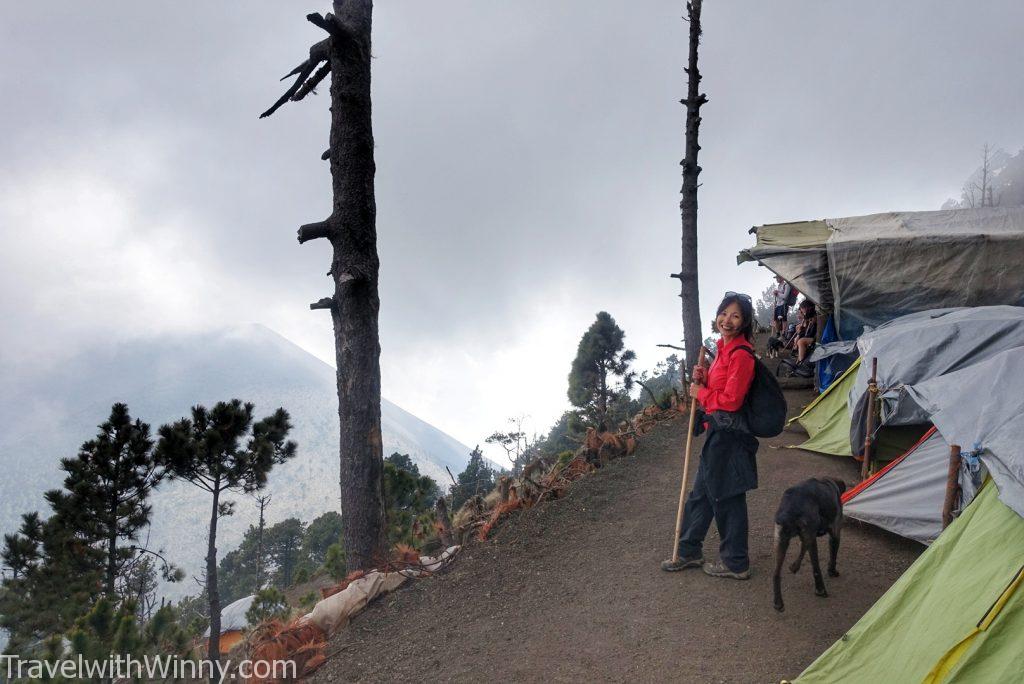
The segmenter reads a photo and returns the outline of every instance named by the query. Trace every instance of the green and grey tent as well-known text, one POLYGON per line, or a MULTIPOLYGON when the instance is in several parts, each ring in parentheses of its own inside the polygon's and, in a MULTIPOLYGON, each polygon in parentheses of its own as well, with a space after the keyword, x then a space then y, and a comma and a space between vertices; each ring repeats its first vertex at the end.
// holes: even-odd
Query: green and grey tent
POLYGON ((786 279, 825 310, 832 310, 842 339, 858 338, 864 326, 876 326, 905 314, 937 308, 1003 304, 1024 305, 1024 214, 1024 207, 987 207, 983 208, 917 212, 892 212, 863 216, 766 225, 753 228, 757 244, 740 252, 737 262, 756 261, 786 279))
MULTIPOLYGON (((1024 348, 1013 348, 962 369, 906 387, 908 397, 927 415, 946 444, 965 445, 961 476, 980 462, 991 478, 957 518, 891 588, 840 640, 828 649, 799 676, 797 683, 864 681, 921 682, 931 684, 1020 681, 1024 666, 1024 533, 1024 398, 1015 381, 1024 376, 1024 348)), ((933 485, 933 510, 939 510, 939 489, 933 485)))

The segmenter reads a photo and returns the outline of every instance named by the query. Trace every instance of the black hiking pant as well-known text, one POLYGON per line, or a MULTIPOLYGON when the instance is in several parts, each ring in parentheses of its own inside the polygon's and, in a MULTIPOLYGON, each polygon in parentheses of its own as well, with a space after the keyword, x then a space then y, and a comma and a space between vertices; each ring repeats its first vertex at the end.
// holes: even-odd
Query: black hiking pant
MULTIPOLYGON (((730 571, 741 572, 749 569, 748 540, 748 513, 746 503, 747 473, 733 467, 727 469, 740 483, 740 493, 735 493, 736 483, 714 482, 715 486, 709 486, 708 471, 717 472, 720 458, 738 459, 739 463, 753 462, 750 445, 756 453, 756 441, 751 437, 712 429, 708 435, 692 489, 685 504, 683 529, 678 543, 680 557, 691 558, 702 556, 702 545, 712 520, 716 523, 720 538, 720 558, 730 571), (724 491, 729 495, 718 499, 714 494, 724 491)), ((756 487, 756 469, 752 477, 756 487)))

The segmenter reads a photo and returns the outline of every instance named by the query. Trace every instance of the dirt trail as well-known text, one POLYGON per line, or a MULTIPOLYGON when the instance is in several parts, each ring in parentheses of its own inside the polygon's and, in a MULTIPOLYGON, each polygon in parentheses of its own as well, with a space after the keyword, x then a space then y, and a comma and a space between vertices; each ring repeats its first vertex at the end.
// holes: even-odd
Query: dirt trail
MULTIPOLYGON (((783 581, 786 612, 773 611, 770 594, 772 518, 783 489, 807 477, 828 475, 857 480, 854 461, 771 447, 796 443, 801 434, 787 431, 773 440, 762 440, 759 456, 760 489, 750 493, 752 579, 746 582, 711 578, 696 569, 671 574, 660 571, 659 562, 670 554, 685 432, 685 418, 660 425, 644 439, 636 456, 622 459, 574 484, 568 495, 509 518, 489 542, 469 546, 446 573, 414 583, 370 607, 328 645, 329 660, 311 681, 481 681, 594 681, 773 682, 796 675, 858 619, 924 549, 918 545, 854 523, 845 528, 839 559, 840 578, 826 578, 830 598, 814 597, 808 563, 796 577, 787 573, 783 581)), ((787 391, 793 409, 811 400, 809 391, 787 391)), ((704 557, 717 557, 718 536, 712 525, 704 557)))

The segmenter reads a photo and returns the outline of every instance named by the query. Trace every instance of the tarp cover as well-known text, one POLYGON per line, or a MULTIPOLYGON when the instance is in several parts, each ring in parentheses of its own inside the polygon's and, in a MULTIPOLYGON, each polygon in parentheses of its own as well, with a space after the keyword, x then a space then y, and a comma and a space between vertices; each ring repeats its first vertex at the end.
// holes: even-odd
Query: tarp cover
POLYGON ((827 244, 828 262, 838 324, 845 337, 856 336, 864 325, 876 326, 904 314, 942 307, 965 307, 1000 304, 1024 305, 1024 207, 988 207, 984 208, 917 212, 896 212, 827 220, 832 232, 827 244))
MULTIPOLYGON (((862 361, 855 381, 848 397, 848 409, 852 417, 849 441, 855 454, 862 452, 864 440, 865 397, 871 373, 871 358, 878 358, 878 383, 883 392, 882 424, 889 426, 924 424, 930 422, 928 413, 913 402, 907 402, 901 388, 950 373, 988 359, 1005 350, 1024 346, 1024 308, 1013 306, 991 306, 970 308, 934 310, 907 315, 887 323, 861 336, 857 342, 862 361)), ((986 392, 993 382, 990 378, 982 386, 986 392)), ((1016 386, 1011 380, 1006 387, 1016 386)), ((970 406, 969 401, 960 406, 970 406)))
POLYGON ((853 339, 860 335, 864 325, 876 326, 904 314, 943 307, 964 307, 1006 304, 1024 305, 1024 235, 1024 207, 987 207, 923 212, 898 212, 755 227, 757 238, 755 246, 740 253, 737 261, 755 260, 791 282, 822 307, 834 309, 842 339, 853 339))
POLYGON ((1024 626, 1024 520, 1001 503, 991 482, 985 486, 973 502, 852 628, 807 668, 795 682, 805 684, 845 682, 926 682, 931 683, 1018 682, 1024 669, 1024 650, 1020 647, 1024 626))
POLYGON ((1001 353, 964 369, 910 386, 906 390, 911 400, 925 412, 948 443, 960 445, 963 450, 979 456, 998 486, 1001 500, 1020 515, 1024 517, 1024 395, 1020 384, 1024 374, 1024 346, 1001 353))
POLYGON ((823 221, 804 221, 795 223, 772 224, 756 227, 750 231, 756 235, 756 247, 742 251, 737 259, 738 263, 757 261, 784 278, 810 299, 824 308, 830 308, 832 303, 831 285, 828 274, 826 243, 831 231, 823 221))
MULTIPOLYGON (((942 533, 942 510, 944 503, 950 453, 950 446, 933 427, 922 441, 873 476, 844 495, 844 515, 871 524, 928 545, 942 533)), ((984 476, 984 469, 973 470, 965 460, 962 465, 959 479, 961 486, 961 507, 970 504, 984 476)))
MULTIPOLYGON (((232 631, 244 631, 249 627, 246 615, 252 604, 255 598, 254 594, 235 601, 222 609, 221 614, 221 633, 232 631)), ((211 635, 208 627, 203 636, 207 638, 211 635)))

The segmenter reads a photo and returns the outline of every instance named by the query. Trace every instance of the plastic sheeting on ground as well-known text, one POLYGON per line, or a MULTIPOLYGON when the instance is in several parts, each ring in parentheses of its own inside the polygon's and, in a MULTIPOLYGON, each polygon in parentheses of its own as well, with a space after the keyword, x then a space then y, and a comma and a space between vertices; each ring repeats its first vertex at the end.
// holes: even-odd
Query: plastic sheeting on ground
POLYGON ((438 558, 422 557, 419 566, 391 572, 373 571, 363 577, 353 580, 345 589, 318 602, 306 618, 329 635, 348 624, 352 617, 363 610, 371 601, 381 595, 395 590, 408 579, 430 573, 440 569, 449 561, 460 548, 458 545, 447 548, 438 558))
MULTIPOLYGON (((902 388, 979 363, 1007 349, 1024 347, 1024 308, 1013 306, 980 307, 929 311, 901 317, 862 335, 857 341, 862 361, 848 400, 848 409, 851 415, 851 431, 849 439, 853 453, 861 453, 864 441, 865 396, 871 373, 871 358, 878 359, 878 384, 883 390, 881 424, 889 427, 930 423, 928 413, 906 398, 902 388)), ((987 389, 994 381, 990 378, 983 383, 987 389)))
MULTIPOLYGON (((950 447, 938 431, 932 428, 920 442, 877 473, 844 494, 844 515, 879 527, 925 544, 931 544, 942 531, 942 514, 945 498, 950 452, 950 447)), ((960 507, 964 507, 972 501, 984 475, 984 468, 974 470, 964 461, 959 476, 961 490, 960 507)))
POLYGON ((795 681, 801 684, 845 682, 923 682, 935 684, 1019 681, 1024 668, 1024 650, 1020 646, 1024 623, 1024 520, 1000 502, 991 481, 961 515, 846 634, 819 657, 795 681))
POLYGON ((1024 517, 1024 391, 1020 388, 1024 375, 1024 347, 1018 347, 998 354, 987 360, 957 371, 906 388, 907 396, 928 416, 948 443, 960 445, 964 453, 979 457, 999 487, 1001 501, 1024 517))

